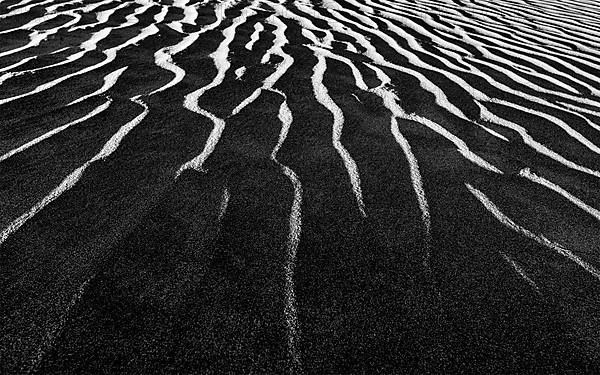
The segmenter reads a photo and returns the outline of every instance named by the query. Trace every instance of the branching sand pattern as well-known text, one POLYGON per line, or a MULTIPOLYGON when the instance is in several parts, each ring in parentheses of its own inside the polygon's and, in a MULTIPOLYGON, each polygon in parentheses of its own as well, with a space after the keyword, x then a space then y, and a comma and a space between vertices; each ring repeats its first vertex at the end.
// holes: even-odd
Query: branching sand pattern
POLYGON ((600 238, 600 6, 592 1, 516 0, 295 0, 54 1, 0 0, 0 309, 0 368, 2 373, 84 373, 100 369, 107 373, 375 373, 468 371, 505 372, 588 370, 600 364, 600 262, 598 245, 600 238))

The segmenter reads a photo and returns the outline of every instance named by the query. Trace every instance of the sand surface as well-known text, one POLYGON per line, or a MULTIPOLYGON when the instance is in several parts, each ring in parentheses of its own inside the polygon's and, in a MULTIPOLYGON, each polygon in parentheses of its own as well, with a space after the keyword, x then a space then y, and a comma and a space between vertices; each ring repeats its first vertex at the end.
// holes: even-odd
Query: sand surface
POLYGON ((358 0, 294 1, 180 0, 94 1, 0 0, 0 374, 209 374, 588 373, 599 367, 600 353, 600 5, 591 0, 358 0))

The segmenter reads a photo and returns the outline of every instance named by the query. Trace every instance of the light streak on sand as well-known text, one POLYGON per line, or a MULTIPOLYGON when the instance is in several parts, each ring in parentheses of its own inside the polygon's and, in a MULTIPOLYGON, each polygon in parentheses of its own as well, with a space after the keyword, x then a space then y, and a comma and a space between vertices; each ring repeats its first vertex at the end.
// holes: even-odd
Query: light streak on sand
POLYGON ((143 14, 153 6, 152 4, 141 4, 141 6, 135 9, 135 11, 131 14, 127 16, 126 17, 126 22, 120 25, 115 27, 114 29, 120 29, 130 27, 135 25, 139 23, 140 21, 139 17, 138 16, 143 14))
POLYGON ((85 280, 79 287, 65 308, 64 312, 60 316, 59 321, 50 328, 37 351, 37 353, 30 366, 28 373, 37 373, 44 357, 53 347, 56 341, 60 336, 70 316, 71 311, 81 299, 93 277, 93 276, 85 280))
POLYGON ((85 7, 80 8, 83 13, 87 13, 91 12, 101 6, 104 5, 113 3, 113 0, 105 0, 101 1, 84 6, 85 7))
POLYGON ((425 236, 425 253, 423 263, 426 269, 429 269, 429 260, 431 256, 431 248, 432 244, 431 231, 431 217, 429 211, 429 207, 424 189, 421 175, 417 159, 413 153, 410 144, 400 131, 397 122, 397 118, 405 119, 410 118, 398 104, 396 95, 386 87, 391 84, 391 79, 380 69, 372 67, 381 81, 381 85, 371 91, 378 95, 383 100, 384 104, 392 114, 391 119, 391 131, 396 141, 401 147, 409 164, 412 185, 414 190, 421 213, 421 218, 424 226, 425 236))
POLYGON ((29 36, 29 41, 26 45, 9 50, 8 51, 0 52, 0 57, 4 57, 35 47, 39 46, 41 42, 46 40, 50 36, 56 34, 60 29, 69 27, 79 22, 81 18, 81 15, 71 12, 70 11, 67 15, 71 16, 73 19, 66 23, 56 27, 49 29, 41 31, 34 30, 29 36))
MULTIPOLYGON (((11 65, 1 68, 0 69, 0 73, 4 72, 9 71, 30 61, 38 58, 38 56, 32 56, 23 59, 11 65)), ((2 82, 2 78, 0 78, 0 83, 2 82)))
POLYGON ((59 84, 69 79, 98 69, 108 64, 116 59, 118 51, 124 48, 137 43, 152 35, 156 34, 159 30, 157 26, 151 24, 150 26, 143 28, 138 35, 115 47, 113 47, 103 51, 106 57, 103 61, 73 73, 63 76, 39 86, 33 90, 26 93, 2 99, 0 99, 0 105, 7 103, 42 92, 59 84))
MULTIPOLYGON (((22 7, 32 2, 34 0, 23 0, 15 4, 9 5, 8 4, 7 9, 10 9, 22 7)), ((51 2, 50 0, 39 3, 37 4, 45 4, 51 2)), ((0 0, 0 3, 8 1, 6 0, 0 0)))
POLYGON ((510 264, 518 275, 525 280, 537 293, 541 293, 537 285, 515 261, 505 253, 504 252, 500 252, 501 256, 506 260, 506 262, 510 264))
MULTIPOLYGON (((425 231, 426 252, 423 262, 425 267, 429 269, 429 261, 431 250, 431 220, 427 201, 417 160, 413 153, 408 140, 401 133, 398 127, 397 118, 407 119, 410 118, 400 107, 397 103, 397 97, 392 91, 386 88, 391 84, 391 80, 384 72, 377 68, 374 69, 378 77, 382 82, 380 86, 370 90, 367 86, 360 72, 353 62, 346 58, 330 52, 319 47, 310 47, 314 51, 318 51, 325 56, 343 62, 350 67, 357 87, 363 91, 375 93, 383 100, 384 104, 392 114, 391 119, 391 131, 396 141, 401 147, 409 163, 412 184, 417 198, 425 231)), ((359 102, 361 101, 355 96, 359 102)))
POLYGON ((0 31, 0 35, 5 34, 11 33, 20 30, 29 30, 38 25, 56 18, 60 16, 60 14, 46 14, 33 20, 23 25, 13 28, 0 31))
POLYGON ((288 352, 290 357, 290 369, 292 373, 296 373, 301 370, 302 364, 298 348, 300 335, 297 313, 296 301, 294 283, 294 273, 297 249, 300 241, 302 218, 301 214, 302 198, 302 186, 295 172, 290 168, 277 160, 277 154, 284 142, 286 138, 293 121, 293 116, 287 104, 284 93, 278 92, 285 98, 280 107, 278 117, 282 125, 278 141, 271 154, 271 159, 280 166, 283 172, 288 178, 292 184, 294 191, 294 196, 289 221, 289 232, 286 245, 287 252, 285 266, 284 270, 285 274, 285 303, 284 314, 286 319, 288 352))
MULTIPOLYGON (((471 151, 464 141, 450 132, 440 125, 424 117, 413 114, 407 114, 397 106, 395 95, 385 94, 383 96, 384 102, 388 108, 396 108, 396 116, 400 118, 417 122, 429 128, 454 144, 462 155, 468 160, 482 168, 501 175, 503 172, 471 151)), ((390 81, 389 77, 379 68, 370 64, 365 64, 375 71, 380 80, 385 83, 390 81)))
POLYGON ((600 172, 579 165, 565 158, 533 139, 526 129, 520 125, 501 118, 497 116, 481 105, 477 103, 481 111, 481 119, 494 123, 510 129, 518 133, 522 137, 523 142, 541 154, 551 158, 560 163, 572 169, 598 177, 600 177, 600 172))
POLYGON ((344 121, 344 116, 342 111, 328 94, 328 91, 323 82, 324 75, 327 67, 325 57, 317 51, 314 52, 317 59, 317 63, 314 67, 312 77, 313 91, 317 101, 327 109, 333 116, 333 121, 332 142, 336 150, 342 159, 348 173, 359 211, 362 217, 366 217, 365 206, 363 200, 359 174, 357 165, 349 153, 341 143, 341 138, 344 121))
MULTIPOLYGON (((437 86, 423 74, 415 70, 388 62, 364 36, 351 30, 337 22, 328 21, 332 28, 339 32, 355 38, 360 45, 367 51, 363 54, 371 59, 375 64, 393 69, 410 75, 418 79, 422 88, 434 95, 436 104, 461 119, 473 123, 491 135, 506 142, 510 142, 507 138, 483 125, 472 121, 459 109, 449 101, 442 89, 437 86)), ((428 69, 441 72, 450 77, 450 72, 445 72, 422 62, 417 56, 401 48, 393 39, 379 31, 376 33, 389 43, 389 45, 409 59, 414 65, 428 69)), ((486 95, 470 86, 463 80, 455 75, 451 75, 454 81, 472 95, 475 99, 484 100, 490 100, 486 95)), ((309 8, 301 7, 302 10, 320 19, 329 20, 309 8)), ((329 12, 338 16, 338 18, 348 20, 333 10, 329 12)), ((315 40, 309 34, 308 30, 304 29, 303 32, 308 38, 315 40)), ((348 21, 358 25, 355 21, 348 21)), ((369 30, 360 25, 362 29, 369 30)), ((409 35, 405 33, 402 35, 409 35)))
POLYGON ((241 80, 244 75, 246 71, 246 67, 244 66, 241 67, 235 70, 236 81, 237 80, 241 80))
POLYGON ((10 151, 0 156, 0 163, 7 159, 14 155, 23 151, 53 136, 74 125, 81 123, 90 119, 106 110, 110 105, 112 101, 110 98, 106 102, 97 107, 92 111, 84 116, 78 119, 53 129, 13 150, 10 151))
POLYGON ((155 60, 155 64, 163 69, 171 71, 175 76, 170 82, 156 89, 147 95, 152 95, 165 90, 176 85, 182 81, 186 74, 185 70, 180 67, 173 62, 172 56, 186 49, 194 43, 198 38, 200 34, 199 33, 195 33, 186 36, 181 42, 173 46, 163 48, 159 50, 154 54, 155 60))
MULTIPOLYGON (((545 63, 541 58, 534 59, 523 53, 512 52, 515 50, 524 52, 546 58, 564 66, 571 71, 576 70, 578 74, 589 79, 595 78, 594 76, 576 67, 550 55, 531 51, 531 49, 527 50, 523 48, 520 48, 508 43, 493 39, 493 43, 498 45, 502 48, 503 46, 503 53, 530 62, 533 66, 537 66, 547 72, 554 74, 555 76, 559 76, 585 87, 592 92, 592 94, 596 96, 600 95, 600 91, 596 88, 577 78, 573 75, 559 70, 549 64, 545 63)), ((487 39, 486 36, 478 35, 479 39, 487 39)))
POLYGON ((126 2, 119 5, 113 8, 107 10, 101 11, 96 14, 97 22, 91 24, 81 25, 75 26, 69 29, 70 32, 83 29, 94 27, 101 24, 107 23, 110 17, 117 11, 121 9, 125 8, 131 4, 126 2))
POLYGON ((245 45, 245 49, 252 50, 255 43, 259 40, 260 36, 260 34, 264 29, 264 28, 261 23, 257 22, 254 26, 254 32, 252 33, 250 41, 245 45))
POLYGON ((562 129, 569 135, 590 150, 596 154, 600 154, 600 148, 598 147, 581 134, 571 127, 566 123, 556 117, 543 112, 524 107, 516 104, 502 101, 501 103, 511 108, 519 110, 526 113, 530 113, 542 118, 558 126, 562 129))
POLYGON ((556 192, 571 202, 575 205, 595 218, 595 219, 600 220, 600 211, 588 205, 584 202, 567 191, 558 185, 532 172, 531 172, 530 168, 524 168, 519 171, 519 176, 523 177, 531 181, 541 185, 556 192))
POLYGON ((221 222, 226 212, 230 198, 230 194, 229 190, 226 185, 223 190, 219 212, 217 222, 221 222))
POLYGON ((262 87, 257 89, 247 98, 242 101, 239 105, 234 108, 231 115, 236 115, 243 109, 255 101, 260 95, 262 91, 271 89, 277 82, 293 64, 294 60, 289 54, 283 52, 282 47, 286 45, 288 42, 285 36, 286 25, 277 17, 273 15, 266 20, 270 24, 276 26, 276 30, 274 31, 275 39, 272 45, 263 56, 261 60, 261 64, 266 64, 270 59, 270 55, 276 55, 282 57, 283 59, 282 63, 277 64, 275 72, 273 73, 264 80, 262 87))
MULTIPOLYGON (((567 103, 561 102, 556 102, 569 110, 565 110, 571 113, 583 113, 590 114, 597 117, 600 117, 600 112, 585 108, 584 108, 567 103)), ((585 119, 589 126, 600 132, 600 126, 590 121, 589 119, 585 118, 585 119)))
MULTIPOLYGON (((365 82, 363 77, 359 70, 353 62, 349 59, 345 57, 336 54, 325 49, 321 47, 315 46, 308 46, 313 52, 318 53, 328 58, 337 60, 342 62, 346 64, 351 70, 356 86, 360 89, 364 91, 369 91, 369 89, 365 82)), ((307 30, 303 30, 303 34, 311 39, 314 38, 314 34, 307 30)))
POLYGON ((26 212, 9 224, 0 234, 0 245, 5 242, 8 237, 22 227, 25 223, 49 204, 58 198, 64 193, 72 188, 80 179, 88 167, 96 161, 104 160, 115 151, 125 136, 146 117, 149 111, 147 105, 141 101, 132 99, 132 101, 144 108, 143 112, 135 118, 121 127, 105 144, 101 150, 94 157, 72 172, 56 187, 45 197, 26 212))
POLYGON ((108 74, 104 77, 104 83, 102 87, 95 91, 90 94, 81 97, 68 104, 67 106, 73 105, 81 102, 91 97, 96 96, 102 94, 106 92, 115 85, 118 79, 124 71, 128 69, 128 65, 124 67, 119 69, 115 71, 108 74))
MULTIPOLYGON (((233 41, 237 27, 247 21, 246 18, 256 13, 254 11, 247 8, 245 8, 240 16, 233 20, 232 24, 222 31, 224 38, 217 49, 217 50, 209 55, 213 60, 214 64, 217 69, 217 74, 211 83, 201 88, 190 93, 185 96, 184 107, 195 112, 199 112, 198 101, 203 94, 209 90, 221 84, 224 80, 226 74, 231 65, 228 59, 230 48, 230 43, 233 41)), ((219 18, 214 24, 214 27, 218 26, 223 18, 219 18)), ((219 14, 223 13, 223 17, 225 9, 221 9, 215 13, 219 14)))
POLYGON ((22 2, 8 7, 8 9, 18 8, 8 13, 0 15, 0 19, 3 19, 22 14, 30 11, 33 7, 47 4, 52 3, 56 0, 45 0, 34 4, 30 4, 20 8, 17 7, 30 3, 28 2, 22 2))
POLYGON ((200 172, 206 172, 203 166, 205 162, 215 149, 218 142, 225 127, 225 121, 219 118, 207 111, 202 109, 193 112, 195 112, 208 118, 213 124, 213 128, 207 140, 204 148, 200 155, 185 163, 180 167, 176 174, 177 178, 184 170, 193 169, 200 172))
MULTIPOLYGON (((185 37, 178 43, 174 45, 160 49, 154 54, 155 60, 155 64, 163 69, 171 71, 175 76, 171 81, 149 93, 148 95, 152 95, 165 90, 174 86, 182 81, 186 74, 186 71, 173 62, 173 56, 184 51, 197 41, 202 34, 215 29, 220 26, 223 20, 225 10, 234 4, 231 2, 219 3, 215 11, 217 18, 213 23, 203 27, 198 31, 191 33, 185 37)), ((177 24, 185 23, 194 24, 198 15, 194 5, 188 7, 185 0, 179 1, 178 5, 186 8, 193 8, 193 11, 189 11, 184 19, 177 24)), ((201 94, 196 97, 191 99, 197 101, 201 94)))
POLYGON ((206 160, 213 152, 220 138, 225 127, 225 121, 204 109, 200 108, 198 102, 201 96, 209 90, 220 85, 224 80, 225 76, 231 65, 228 59, 229 51, 229 46, 235 35, 235 31, 237 27, 245 22, 250 15, 255 14, 253 10, 245 8, 240 16, 233 20, 232 24, 223 31, 224 39, 219 46, 216 51, 210 54, 217 69, 217 74, 211 83, 185 96, 184 104, 184 108, 208 118, 213 122, 213 128, 200 155, 182 165, 176 173, 176 178, 185 170, 190 168, 198 171, 205 172, 203 165, 206 160))
POLYGON ((56 12, 57 9, 67 5, 71 5, 81 3, 84 1, 82 0, 73 0, 65 2, 56 4, 55 4, 45 8, 47 13, 52 13, 56 12))
MULTIPOLYGON (((493 102, 510 106, 517 106, 507 101, 491 98, 473 87, 448 69, 443 70, 426 63, 413 53, 399 46, 395 40, 379 30, 370 30, 365 26, 354 21, 348 20, 335 10, 329 10, 334 16, 352 23, 365 31, 371 32, 382 38, 390 47, 408 59, 412 65, 443 74, 470 94, 474 100, 493 102)), ((422 87, 435 95, 437 104, 462 119, 470 121, 464 114, 448 101, 443 92, 422 74, 412 69, 395 65, 388 62, 372 47, 364 44, 369 42, 363 38, 356 38, 367 50, 365 54, 376 63, 411 75, 419 79, 422 87)), ((457 70, 475 74, 489 81, 495 86, 505 91, 533 102, 554 108, 561 109, 560 107, 544 99, 515 90, 497 81, 471 66, 471 70, 467 70, 453 66, 457 70)), ((551 121, 560 127, 587 147, 595 150, 594 145, 559 119, 552 117, 551 121)), ((587 104, 597 105, 600 103, 584 98, 577 97, 547 90, 542 92, 549 92, 587 104)), ((488 128, 477 124, 492 135, 508 142, 508 139, 488 128)), ((538 115, 549 120, 549 115, 538 111, 527 110, 538 115)), ((446 60, 438 56, 428 53, 431 57, 443 60, 448 64, 446 60)), ((590 125, 590 121, 579 115, 583 119, 590 125)))
POLYGON ((550 249, 567 258, 585 270, 598 280, 600 280, 600 273, 596 268, 580 258, 569 250, 563 247, 563 246, 548 239, 542 234, 536 234, 523 227, 520 226, 502 212, 484 193, 465 182, 466 187, 495 218, 505 226, 514 231, 550 249))
POLYGON ((189 0, 176 0, 173 2, 173 6, 182 9, 184 14, 184 18, 178 22, 183 24, 196 25, 196 20, 198 16, 198 12, 195 4, 191 5, 188 5, 189 0))
POLYGON ((37 68, 22 71, 12 72, 5 73, 4 75, 0 76, 0 84, 9 78, 35 72, 63 65, 77 61, 81 58, 87 53, 96 49, 97 43, 104 39, 108 36, 111 31, 110 27, 102 30, 92 34, 91 38, 80 45, 81 51, 78 52, 69 56, 64 60, 53 64, 47 65, 37 68))
POLYGON ((161 6, 161 11, 157 14, 154 17, 155 23, 162 23, 168 13, 169 8, 165 5, 161 6))
POLYGON ((410 171, 413 188, 417 197, 425 230, 426 248, 426 253, 424 259, 424 264, 427 269, 431 251, 431 220, 427 201, 423 186, 422 179, 416 158, 412 152, 410 145, 404 136, 400 132, 398 127, 397 118, 419 122, 431 128, 455 143, 461 153, 474 163, 486 169, 496 173, 502 173, 502 172, 473 153, 468 148, 459 138, 452 135, 448 132, 443 131, 441 126, 419 116, 407 114, 397 103, 397 97, 395 93, 387 88, 391 85, 391 79, 380 69, 374 66, 367 64, 374 71, 381 82, 380 86, 370 90, 365 83, 360 72, 352 62, 348 59, 334 54, 328 51, 318 47, 309 47, 314 51, 318 51, 325 56, 344 62, 350 67, 355 80, 357 87, 364 91, 372 92, 381 97, 386 107, 391 111, 393 115, 391 119, 391 131, 397 142, 401 147, 410 165, 410 171))
POLYGON ((432 244, 431 233, 431 217, 429 212, 429 208, 424 189, 422 179, 417 160, 413 153, 410 145, 408 141, 399 130, 396 116, 392 116, 391 121, 391 129, 396 141, 401 147, 406 157, 410 167, 410 172, 412 184, 414 189, 421 212, 421 216, 425 231, 426 252, 425 257, 423 262, 426 268, 429 268, 429 260, 431 256, 431 248, 432 244))

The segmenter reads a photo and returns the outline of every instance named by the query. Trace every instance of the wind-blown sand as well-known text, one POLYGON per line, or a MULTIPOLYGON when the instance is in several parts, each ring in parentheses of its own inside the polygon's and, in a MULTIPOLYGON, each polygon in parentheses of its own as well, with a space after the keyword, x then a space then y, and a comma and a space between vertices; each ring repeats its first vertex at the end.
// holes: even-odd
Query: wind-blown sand
POLYGON ((87 373, 183 374, 214 373, 588 373, 600 366, 600 82, 600 6, 593 1, 523 0, 354 0, 294 1, 254 0, 96 1, 0 0, 0 329, 0 373, 78 374, 87 373))

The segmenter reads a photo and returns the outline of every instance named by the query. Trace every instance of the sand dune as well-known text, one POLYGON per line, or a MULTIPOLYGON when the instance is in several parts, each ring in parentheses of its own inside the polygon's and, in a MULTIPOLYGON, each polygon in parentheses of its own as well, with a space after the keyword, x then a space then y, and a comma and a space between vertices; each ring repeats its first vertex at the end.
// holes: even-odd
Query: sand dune
POLYGON ((598 288, 599 284, 600 158, 600 8, 594 1, 518 0, 293 0, 134 0, 0 0, 0 224, 0 299, 0 373, 83 373, 101 369, 106 373, 454 373, 588 372, 600 363, 598 288))

